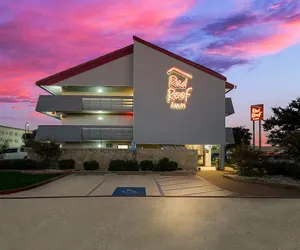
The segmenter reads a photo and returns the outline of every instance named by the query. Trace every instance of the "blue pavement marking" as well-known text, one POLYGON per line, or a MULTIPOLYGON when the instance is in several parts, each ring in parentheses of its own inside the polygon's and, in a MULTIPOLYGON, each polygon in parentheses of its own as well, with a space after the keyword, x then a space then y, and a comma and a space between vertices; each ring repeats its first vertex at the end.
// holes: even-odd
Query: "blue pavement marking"
POLYGON ((146 189, 143 187, 117 187, 113 193, 112 196, 146 196, 146 189))

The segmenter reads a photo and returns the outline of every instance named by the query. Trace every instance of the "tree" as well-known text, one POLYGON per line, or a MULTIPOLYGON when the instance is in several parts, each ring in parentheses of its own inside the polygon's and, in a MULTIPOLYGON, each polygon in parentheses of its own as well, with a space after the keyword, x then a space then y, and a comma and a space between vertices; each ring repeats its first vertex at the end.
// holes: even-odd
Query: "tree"
POLYGON ((275 147, 279 147, 279 150, 283 152, 287 156, 296 162, 299 162, 300 158, 300 96, 297 99, 290 102, 285 108, 279 107, 272 107, 273 116, 266 120, 263 125, 264 131, 269 133, 268 137, 267 142, 268 143, 275 147))
POLYGON ((4 140, 6 141, 0 143, 0 160, 3 160, 4 159, 6 150, 10 147, 9 146, 8 140, 4 140))
POLYGON ((38 141, 33 141, 31 145, 33 152, 39 156, 41 160, 41 161, 45 168, 49 167, 52 163, 58 160, 61 154, 61 152, 60 145, 58 144, 54 141, 46 139, 38 141))
POLYGON ((239 146, 249 146, 252 138, 252 135, 249 129, 244 126, 241 126, 237 127, 233 127, 232 129, 235 143, 233 144, 228 144, 225 149, 226 151, 230 149, 231 150, 239 146))
POLYGON ((37 130, 34 130, 30 133, 25 133, 22 135, 22 139, 24 143, 25 147, 31 147, 36 135, 37 130))

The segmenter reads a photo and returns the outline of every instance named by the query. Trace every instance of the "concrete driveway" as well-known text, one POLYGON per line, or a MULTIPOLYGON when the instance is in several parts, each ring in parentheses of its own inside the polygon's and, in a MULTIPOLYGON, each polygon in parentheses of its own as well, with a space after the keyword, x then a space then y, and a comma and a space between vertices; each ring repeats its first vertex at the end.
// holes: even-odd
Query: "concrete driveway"
POLYGON ((111 196, 117 187, 146 187, 146 196, 229 196, 234 194, 234 193, 227 191, 212 184, 200 177, 195 175, 183 176, 160 176, 159 174, 139 175, 119 175, 115 174, 97 175, 79 175, 73 174, 55 181, 40 187, 30 190, 9 195, 7 197, 55 197, 70 196, 74 197, 89 196, 111 196))
POLYGON ((193 250, 204 249, 223 250, 282 249, 287 250, 300 249, 300 201, 295 199, 219 198, 198 198, 190 197, 184 198, 172 197, 122 198, 89 197, 79 198, 30 198, 22 199, 18 198, 0 199, 0 250, 18 249, 27 250, 101 250, 148 250, 157 249, 172 250, 177 249, 193 250))

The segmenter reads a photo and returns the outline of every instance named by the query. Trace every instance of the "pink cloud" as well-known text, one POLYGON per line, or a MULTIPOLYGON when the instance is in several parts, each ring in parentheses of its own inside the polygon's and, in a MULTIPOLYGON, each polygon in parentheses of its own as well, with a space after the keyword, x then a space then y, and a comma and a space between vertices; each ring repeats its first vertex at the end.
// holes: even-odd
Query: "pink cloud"
POLYGON ((263 56, 277 53, 286 48, 299 43, 300 39, 300 33, 294 31, 300 28, 298 20, 291 22, 278 25, 275 33, 271 34, 262 35, 240 38, 242 39, 221 43, 216 43, 212 44, 207 48, 205 53, 213 55, 238 56, 242 58, 251 58, 263 56))
POLYGON ((50 2, 36 2, 36 4, 23 4, 10 1, 6 7, 13 18, 9 21, 0 23, 0 48, 4 51, 0 53, 0 95, 7 98, 12 102, 15 97, 16 103, 27 99, 29 103, 41 92, 34 84, 35 81, 48 75, 124 46, 132 43, 132 35, 137 34, 147 39, 156 39, 167 34, 169 26, 174 19, 188 10, 193 6, 195 0, 188 0, 183 3, 179 0, 169 1, 151 0, 138 2, 134 0, 124 2, 115 0, 109 1, 85 1, 84 4, 68 0, 64 1, 54 0, 50 2))

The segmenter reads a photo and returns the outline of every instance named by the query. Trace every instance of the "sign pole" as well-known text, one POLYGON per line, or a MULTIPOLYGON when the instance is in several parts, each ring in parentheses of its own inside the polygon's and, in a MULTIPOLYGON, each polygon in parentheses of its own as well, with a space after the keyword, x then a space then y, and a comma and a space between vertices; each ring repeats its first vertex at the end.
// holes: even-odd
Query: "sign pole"
POLYGON ((255 122, 253 119, 253 148, 255 148, 255 122))
POLYGON ((259 149, 261 152, 261 145, 262 141, 261 138, 262 140, 261 135, 261 131, 262 133, 261 128, 261 120, 259 120, 259 149))

